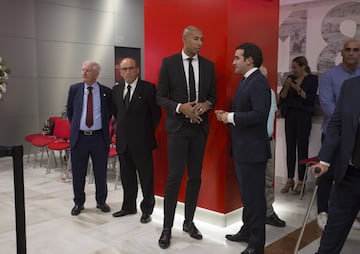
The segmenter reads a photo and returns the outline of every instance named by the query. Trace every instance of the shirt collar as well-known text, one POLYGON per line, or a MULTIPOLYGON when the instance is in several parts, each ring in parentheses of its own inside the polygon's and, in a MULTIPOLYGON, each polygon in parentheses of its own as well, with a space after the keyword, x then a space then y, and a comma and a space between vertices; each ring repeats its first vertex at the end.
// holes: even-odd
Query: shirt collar
POLYGON ((244 76, 245 79, 249 77, 251 74, 257 70, 259 69, 256 67, 254 67, 252 68, 245 73, 244 76))
POLYGON ((99 85, 98 84, 97 82, 96 82, 92 84, 88 84, 84 82, 85 86, 85 90, 86 89, 91 86, 92 87, 94 88, 92 89, 97 89, 99 85))
POLYGON ((139 78, 137 77, 131 84, 128 84, 124 79, 125 85, 126 88, 128 85, 130 85, 132 89, 135 89, 136 86, 139 78))
MULTIPOLYGON (((182 51, 182 57, 183 61, 187 60, 187 59, 191 57, 187 55, 186 55, 183 49, 182 51)), ((197 61, 198 59, 198 54, 194 55, 193 58, 192 56, 193 60, 197 61)))

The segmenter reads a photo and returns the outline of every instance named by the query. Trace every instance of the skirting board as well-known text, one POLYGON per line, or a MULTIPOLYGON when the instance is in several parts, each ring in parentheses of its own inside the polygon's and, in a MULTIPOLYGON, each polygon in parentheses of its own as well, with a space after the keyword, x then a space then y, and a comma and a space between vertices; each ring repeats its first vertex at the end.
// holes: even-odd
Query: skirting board
MULTIPOLYGON (((226 227, 232 224, 240 222, 242 219, 242 208, 237 209, 231 212, 225 214, 198 207, 197 206, 195 213, 195 218, 193 219, 197 220, 214 225, 221 227, 226 227)), ((185 203, 177 201, 176 215, 179 215, 184 216, 184 204, 185 203)), ((156 199, 155 206, 157 208, 163 210, 163 197, 157 196, 155 196, 155 201, 156 199)))

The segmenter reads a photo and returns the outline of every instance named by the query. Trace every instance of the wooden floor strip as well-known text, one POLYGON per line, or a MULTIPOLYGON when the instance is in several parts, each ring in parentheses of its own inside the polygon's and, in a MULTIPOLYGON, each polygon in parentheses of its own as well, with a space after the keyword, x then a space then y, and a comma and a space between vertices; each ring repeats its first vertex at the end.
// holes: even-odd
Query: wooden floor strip
MULTIPOLYGON (((301 231, 301 227, 294 231, 267 246, 266 245, 265 252, 267 254, 293 254, 296 246, 297 240, 301 231)), ((306 246, 312 242, 317 239, 322 235, 322 231, 319 228, 316 219, 307 224, 305 228, 304 232, 300 245, 299 250, 306 246)))

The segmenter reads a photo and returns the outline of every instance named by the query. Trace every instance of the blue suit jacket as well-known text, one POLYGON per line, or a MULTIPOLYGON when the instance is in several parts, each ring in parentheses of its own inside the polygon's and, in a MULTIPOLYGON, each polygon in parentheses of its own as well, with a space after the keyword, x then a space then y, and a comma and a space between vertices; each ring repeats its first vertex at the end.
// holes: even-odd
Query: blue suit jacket
POLYGON ((360 90, 360 77, 355 77, 345 81, 341 89, 340 95, 334 112, 331 118, 326 131, 325 139, 318 155, 318 159, 322 161, 336 163, 335 166, 334 177, 336 182, 341 182, 345 176, 352 154, 355 142, 357 129, 359 124, 360 110, 360 102, 359 98, 360 90), (336 157, 336 162, 332 159, 336 157))
POLYGON ((265 162, 271 157, 271 153, 268 134, 267 133, 267 120, 270 108, 271 100, 271 94, 269 84, 265 77, 261 74, 259 70, 255 70, 251 75, 241 82, 237 90, 234 98, 232 110, 234 113, 234 118, 235 126, 231 124, 232 140, 232 151, 234 159, 237 163, 242 164, 265 162))
MULTIPOLYGON (((83 82, 72 85, 69 90, 67 104, 67 115, 71 123, 70 144, 72 148, 76 145, 79 134, 80 129, 80 122, 83 104, 84 90, 85 84, 83 82)), ((100 92, 102 127, 103 135, 105 143, 108 147, 110 145, 109 122, 112 116, 112 90, 106 86, 99 84, 100 92)))

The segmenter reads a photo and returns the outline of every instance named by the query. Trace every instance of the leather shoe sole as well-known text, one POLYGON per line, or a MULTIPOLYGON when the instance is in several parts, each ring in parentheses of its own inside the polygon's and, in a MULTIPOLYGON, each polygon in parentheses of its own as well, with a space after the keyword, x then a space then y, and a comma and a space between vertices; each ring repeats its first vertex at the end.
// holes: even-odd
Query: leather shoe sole
POLYGON ((184 222, 183 226, 183 230, 184 232, 189 233, 190 236, 195 239, 200 240, 203 238, 203 237, 199 230, 198 230, 193 222, 187 223, 188 222, 184 222))
POLYGON ((136 214, 136 211, 131 211, 121 210, 119 211, 118 211, 112 214, 113 217, 121 217, 131 214, 136 214))
POLYGON ((149 214, 143 213, 141 217, 140 222, 145 224, 146 223, 150 222, 151 220, 151 218, 149 214))
POLYGON ((171 230, 167 228, 165 228, 162 232, 162 233, 158 241, 159 246, 163 249, 165 249, 169 247, 170 245, 171 234, 171 230))
POLYGON ((272 215, 266 218, 266 224, 271 225, 277 227, 284 227, 286 226, 286 222, 282 220, 274 213, 272 215))
POLYGON ((80 214, 81 212, 84 208, 84 206, 75 205, 72 209, 71 211, 71 215, 75 216, 80 214))
POLYGON ((249 237, 244 235, 239 232, 235 234, 229 234, 225 235, 225 238, 230 241, 237 242, 247 242, 249 241, 249 237))
POLYGON ((105 203, 101 204, 97 204, 97 205, 96 207, 101 210, 101 211, 106 213, 111 211, 111 208, 105 203))

